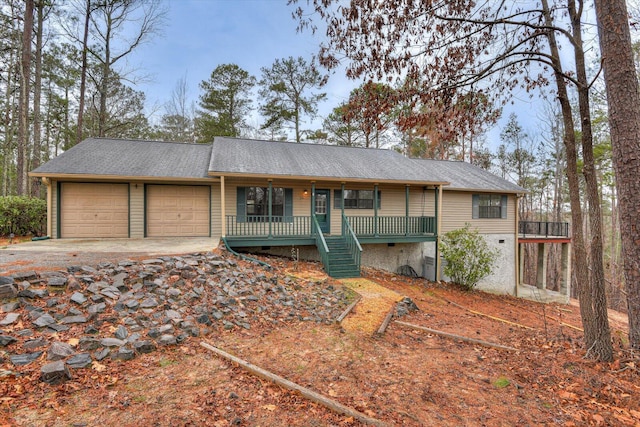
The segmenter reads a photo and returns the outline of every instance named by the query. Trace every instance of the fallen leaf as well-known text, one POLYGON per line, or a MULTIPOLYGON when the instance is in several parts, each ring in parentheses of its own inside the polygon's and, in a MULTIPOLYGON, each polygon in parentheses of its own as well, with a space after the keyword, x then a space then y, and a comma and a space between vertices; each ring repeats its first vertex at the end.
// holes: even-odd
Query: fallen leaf
POLYGON ((270 411, 275 411, 277 409, 276 405, 270 404, 262 406, 263 409, 266 409, 270 411))

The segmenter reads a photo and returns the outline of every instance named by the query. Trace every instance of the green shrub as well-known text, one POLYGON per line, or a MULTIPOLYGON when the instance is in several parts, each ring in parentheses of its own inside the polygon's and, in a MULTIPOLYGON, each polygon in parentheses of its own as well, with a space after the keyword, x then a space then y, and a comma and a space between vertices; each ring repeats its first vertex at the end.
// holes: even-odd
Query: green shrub
POLYGON ((46 233, 47 215, 47 204, 45 200, 23 196, 9 196, 5 197, 0 197, 0 236, 7 236, 12 233, 17 236, 23 236, 28 235, 41 236, 46 233))
POLYGON ((491 249, 483 237, 479 234, 477 230, 471 230, 470 224, 466 224, 465 227, 445 233, 441 242, 441 249, 442 255, 447 264, 444 267, 444 273, 451 278, 454 283, 458 283, 468 290, 473 289, 477 283, 491 273, 499 253, 496 249, 491 249))

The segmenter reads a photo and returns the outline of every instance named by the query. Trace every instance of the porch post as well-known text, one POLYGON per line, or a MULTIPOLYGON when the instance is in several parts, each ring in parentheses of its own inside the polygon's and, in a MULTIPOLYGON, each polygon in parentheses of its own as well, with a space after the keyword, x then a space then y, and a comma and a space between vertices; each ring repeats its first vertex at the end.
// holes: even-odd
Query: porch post
POLYGON ((312 181, 311 184, 310 210, 311 228, 312 235, 314 235, 317 230, 315 230, 315 223, 314 219, 315 215, 315 181, 312 181))
POLYGON ((442 213, 442 202, 443 198, 442 189, 442 184, 441 184, 435 188, 436 194, 436 198, 437 202, 435 207, 436 231, 436 245, 435 256, 436 278, 436 282, 439 282, 441 278, 441 264, 439 252, 440 238, 441 223, 442 213))
POLYGON ((343 218, 344 216, 344 211, 345 189, 345 184, 343 181, 341 184, 341 211, 343 218))
POLYGON ((378 238, 378 184, 375 184, 374 187, 374 236, 378 238))
POLYGON ((537 265, 536 286, 539 289, 546 289, 547 269, 547 255, 548 245, 544 243, 538 243, 537 265))
POLYGON ((409 185, 406 185, 405 188, 405 235, 408 236, 409 234, 409 185))
MULTIPOLYGON (((226 194, 225 187, 225 177, 221 175, 220 179, 221 197, 220 207, 221 211, 221 236, 226 238, 226 199, 225 192, 226 194)), ((237 219, 237 212, 236 217, 237 219)))
POLYGON ((272 181, 270 178, 268 181, 268 222, 269 226, 268 237, 272 239, 272 181))
POLYGON ((52 230, 52 187, 50 179, 46 177, 42 177, 42 183, 46 185, 47 191, 47 224, 46 228, 47 236, 53 239, 52 230))

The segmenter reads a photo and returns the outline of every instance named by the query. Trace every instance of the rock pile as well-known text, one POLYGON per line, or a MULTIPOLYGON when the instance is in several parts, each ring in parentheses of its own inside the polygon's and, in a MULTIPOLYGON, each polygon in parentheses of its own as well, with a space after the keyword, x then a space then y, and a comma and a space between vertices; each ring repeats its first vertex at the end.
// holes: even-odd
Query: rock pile
POLYGON ((247 329, 292 321, 333 322, 349 303, 348 294, 340 287, 322 282, 306 282, 278 273, 273 273, 219 254, 208 253, 177 257, 162 257, 137 261, 127 260, 116 263, 103 263, 96 266, 75 266, 63 271, 17 273, 11 276, 0 276, 1 313, 0 318, 0 363, 10 368, 0 372, 0 376, 14 374, 13 369, 46 358, 41 369, 41 380, 53 384, 72 378, 71 369, 85 368, 105 359, 128 360, 139 354, 153 352, 159 347, 176 345, 192 337, 239 328, 247 329))

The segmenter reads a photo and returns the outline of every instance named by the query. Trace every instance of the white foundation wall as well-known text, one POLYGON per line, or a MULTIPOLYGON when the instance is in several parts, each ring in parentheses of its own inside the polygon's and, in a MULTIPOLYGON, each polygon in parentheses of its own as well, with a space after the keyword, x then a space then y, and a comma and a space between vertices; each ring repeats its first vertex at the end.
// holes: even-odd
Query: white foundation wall
POLYGON ((516 243, 514 234, 487 234, 483 235, 490 248, 498 249, 498 256, 494 266, 493 273, 486 278, 479 282, 476 288, 487 292, 502 294, 516 295, 516 243))
MULTIPOLYGON (((435 242, 425 242, 423 243, 397 243, 392 246, 385 244, 373 244, 363 245, 363 250, 361 262, 362 266, 380 269, 395 273, 400 266, 410 265, 419 276, 425 276, 425 257, 435 257, 435 242)), ((493 273, 478 284, 475 289, 493 293, 515 295, 516 281, 516 265, 515 236, 511 234, 482 234, 489 246, 498 250, 498 257, 495 263, 493 273)), ((315 246, 297 246, 293 248, 300 260, 308 260, 319 261, 319 256, 315 246)), ((293 258, 292 251, 292 247, 273 247, 267 250, 256 248, 247 249, 250 253, 266 253, 289 258, 293 258)))

